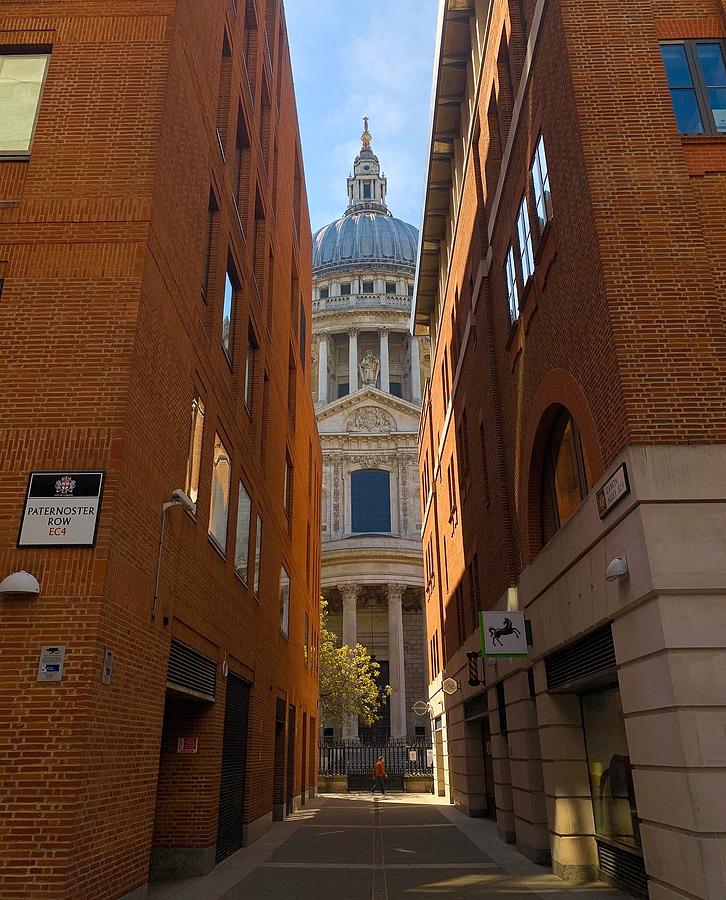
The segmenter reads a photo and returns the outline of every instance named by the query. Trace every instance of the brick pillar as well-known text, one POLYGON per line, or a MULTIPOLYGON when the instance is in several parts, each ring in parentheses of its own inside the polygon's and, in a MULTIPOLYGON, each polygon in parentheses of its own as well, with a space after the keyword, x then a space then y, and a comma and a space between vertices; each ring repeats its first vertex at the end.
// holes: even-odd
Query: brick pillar
POLYGON ((527 670, 517 673, 505 682, 507 709, 511 779, 517 850, 540 865, 550 865, 550 847, 536 704, 527 670))
POLYGON ((598 858, 594 835, 594 823, 579 696, 575 694, 547 694, 544 662, 535 665, 536 701, 548 822, 553 872, 565 880, 593 880, 598 876, 598 858))
POLYGON ((488 694, 495 796, 497 819, 497 831, 500 839, 508 843, 514 843, 516 839, 508 740, 507 730, 503 729, 506 706, 500 717, 500 705, 501 691, 496 685, 488 690, 488 694))

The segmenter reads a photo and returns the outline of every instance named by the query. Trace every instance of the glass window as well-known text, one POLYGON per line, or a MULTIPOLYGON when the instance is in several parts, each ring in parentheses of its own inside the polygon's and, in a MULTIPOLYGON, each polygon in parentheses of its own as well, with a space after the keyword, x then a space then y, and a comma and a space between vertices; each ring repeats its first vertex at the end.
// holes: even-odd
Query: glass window
POLYGON ((414 293, 414 286, 413 284, 409 284, 407 289, 408 295, 409 297, 413 297, 414 293))
POLYGON ((371 186, 370 182, 364 182, 362 186, 363 192, 363 199, 371 199, 371 186))
POLYGON ((362 293, 374 293, 374 281, 362 281, 362 293))
POLYGON ((402 398, 402 386, 401 382, 390 381, 390 393, 398 398, 402 398))
POLYGON ((355 471, 351 474, 351 499, 352 521, 351 527, 353 532, 391 532, 390 489, 390 476, 389 471, 368 469, 355 471))
POLYGON ((581 696, 583 726, 585 734, 588 769, 596 835, 626 844, 637 850, 641 845, 638 817, 630 759, 624 724, 620 692, 616 686, 608 689, 581 696))
POLYGON ((386 282, 386 294, 396 294, 396 283, 394 282, 386 282))
POLYGON ((43 86, 50 58, 49 54, 24 54, 20 55, 0 54, 0 155, 28 154, 31 150, 43 86))
POLYGON ((340 294, 346 296, 351 294, 351 282, 341 283, 340 288, 340 294))
POLYGON ((261 556, 262 540, 262 533, 263 523, 259 514, 256 518, 255 533, 254 575, 253 592, 256 597, 259 597, 260 581, 261 556))
POLYGON ((321 287, 319 291, 319 295, 321 299, 324 299, 329 297, 329 287, 325 286, 327 287, 321 287))
POLYGON ((257 343, 254 335, 251 330, 248 334, 247 352, 245 362, 244 391, 245 405, 251 413, 253 402, 254 373, 255 363, 255 358, 257 347, 257 343))
POLYGON ((549 541, 554 535, 570 518, 588 493, 586 466, 579 430, 566 409, 562 408, 551 429, 545 450, 542 489, 542 528, 543 542, 549 541))
POLYGON ((222 345, 225 352, 230 359, 232 352, 232 323, 234 299, 235 289, 229 271, 225 275, 225 285, 222 324, 222 345))
POLYGON ((507 255, 505 267, 505 277, 507 292, 508 305, 511 322, 517 321, 519 314, 519 299, 514 251, 513 247, 510 245, 507 255))
POLYGON ((215 433, 214 456, 210 505, 209 534, 223 552, 226 548, 230 483, 231 465, 229 456, 218 434, 215 433))
POLYGON ((690 41, 662 44, 661 51, 677 125, 681 133, 688 134, 711 133, 726 133, 726 65, 724 61, 724 41, 708 41, 690 41))
POLYGON ((192 403, 192 417, 190 437, 185 484, 185 492, 196 505, 198 494, 200 467, 202 447, 204 422, 204 404, 200 397, 195 397, 192 403))
POLYGON ((541 227, 542 229, 551 216, 551 201, 549 177, 543 137, 539 136, 532 164, 531 171, 536 212, 541 227))
POLYGON ((533 272, 534 266, 534 260, 529 216, 528 214, 526 197, 522 197, 517 218, 517 228, 520 250, 521 265, 523 280, 525 286, 533 272))
POLYGON ((290 593, 290 579, 287 571, 283 565, 280 572, 280 585, 279 589, 280 603, 280 629, 284 636, 288 638, 289 628, 289 615, 290 593))
POLYGON ((339 382, 337 386, 337 394, 338 398, 349 395, 349 382, 339 382))
POLYGON ((251 516, 251 500, 242 482, 239 482, 239 489, 236 531, 235 558, 235 569, 240 577, 247 583, 249 564, 249 547, 251 516))
POLYGON ((288 456, 286 459, 284 477, 284 507, 287 517, 290 518, 292 511, 293 489, 293 466, 288 456))

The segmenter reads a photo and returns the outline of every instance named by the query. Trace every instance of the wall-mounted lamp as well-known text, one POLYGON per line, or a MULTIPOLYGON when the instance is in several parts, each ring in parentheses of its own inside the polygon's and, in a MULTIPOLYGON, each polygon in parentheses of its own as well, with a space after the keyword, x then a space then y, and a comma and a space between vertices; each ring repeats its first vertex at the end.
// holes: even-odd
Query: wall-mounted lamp
POLYGON ((23 570, 7 576, 0 583, 0 594, 4 599, 11 600, 26 600, 36 598, 40 592, 40 585, 36 578, 31 574, 23 570))
POLYGON ((152 606, 152 619, 156 618, 158 610, 158 599, 160 580, 160 571, 166 516, 168 510, 174 507, 181 507, 187 512, 193 513, 195 510, 195 504, 187 494, 181 489, 177 489, 172 492, 169 501, 162 504, 162 509, 159 544, 156 571, 155 589, 152 606))
POLYGON ((628 576, 629 572, 628 564, 626 555, 625 554, 616 557, 608 564, 605 575, 606 580, 611 582, 623 579, 628 576))

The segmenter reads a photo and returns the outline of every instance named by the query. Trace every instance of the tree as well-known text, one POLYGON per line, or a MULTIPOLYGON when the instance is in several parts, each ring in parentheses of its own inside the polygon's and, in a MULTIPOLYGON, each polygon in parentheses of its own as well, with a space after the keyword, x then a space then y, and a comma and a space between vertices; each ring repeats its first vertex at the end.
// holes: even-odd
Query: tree
POLYGON ((325 713, 329 718, 341 723, 355 715, 363 725, 372 725, 378 717, 380 708, 392 691, 389 685, 380 689, 376 681, 380 668, 379 664, 373 660, 364 646, 358 643, 352 648, 346 645, 338 647, 336 637, 327 627, 327 602, 321 596, 320 611, 320 700, 325 713))

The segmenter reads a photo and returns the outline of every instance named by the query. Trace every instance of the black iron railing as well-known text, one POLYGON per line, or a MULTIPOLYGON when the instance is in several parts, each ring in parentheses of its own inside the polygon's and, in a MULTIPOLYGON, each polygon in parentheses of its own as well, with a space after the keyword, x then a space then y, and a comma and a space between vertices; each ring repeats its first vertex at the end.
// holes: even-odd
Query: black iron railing
POLYGON ((429 763, 432 746, 427 740, 418 738, 410 740, 394 739, 379 743, 361 743, 357 741, 324 739, 319 745, 319 775, 371 775, 374 766, 379 757, 383 756, 387 773, 391 776, 416 775, 432 775, 432 767, 429 763))

